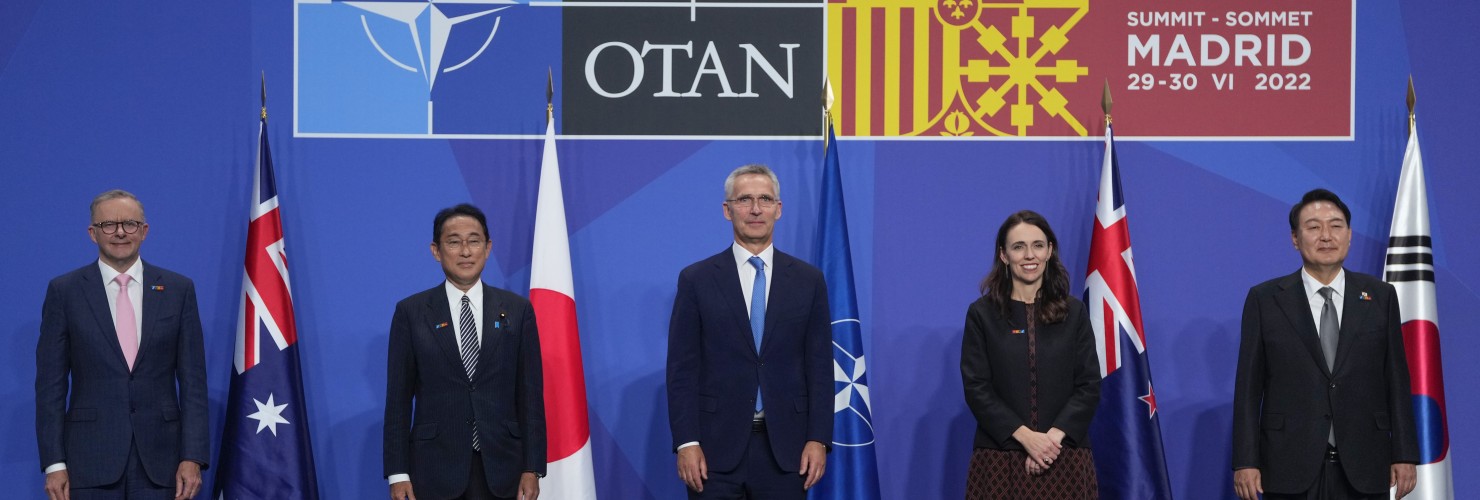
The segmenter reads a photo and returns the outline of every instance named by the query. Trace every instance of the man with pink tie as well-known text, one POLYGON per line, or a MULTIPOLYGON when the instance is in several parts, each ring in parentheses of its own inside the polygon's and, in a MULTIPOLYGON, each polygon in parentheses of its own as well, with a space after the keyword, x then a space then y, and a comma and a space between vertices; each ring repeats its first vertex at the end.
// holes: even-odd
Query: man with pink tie
POLYGON ((202 329, 192 280, 139 259, 139 249, 149 230, 140 201, 132 194, 118 189, 101 193, 92 201, 89 236, 99 249, 99 260, 53 279, 47 289, 36 353, 36 414, 40 466, 46 474, 46 491, 49 499, 186 499, 197 494, 210 451, 202 329))

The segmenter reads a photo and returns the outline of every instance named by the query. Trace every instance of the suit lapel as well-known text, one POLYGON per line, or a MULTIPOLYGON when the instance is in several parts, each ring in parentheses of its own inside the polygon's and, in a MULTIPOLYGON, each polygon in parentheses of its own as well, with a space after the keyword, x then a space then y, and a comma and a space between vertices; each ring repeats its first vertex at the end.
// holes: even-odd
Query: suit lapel
POLYGON ((97 332, 103 337, 99 341, 110 348, 120 367, 127 371, 127 363, 118 340, 116 331, 107 297, 105 286, 102 282, 101 271, 95 262, 92 268, 85 272, 82 284, 82 292, 98 324, 97 332))
POLYGON ((791 279, 793 258, 776 250, 773 255, 773 262, 772 283, 770 283, 770 293, 767 301, 766 316, 764 326, 761 350, 762 354, 766 346, 774 343, 771 339, 776 332, 779 319, 785 312, 785 305, 799 303, 801 302, 790 295, 795 291, 795 287, 787 286, 791 279))
POLYGON ((727 306, 737 326, 737 331, 742 333, 749 348, 753 356, 758 351, 751 330, 748 309, 744 298, 742 286, 753 286, 753 284, 741 284, 738 275, 738 269, 734 259, 733 250, 728 247, 725 251, 711 258, 716 286, 722 296, 722 300, 727 306))
POLYGON ((1300 274, 1301 270, 1283 279, 1280 284, 1281 290, 1277 295, 1277 302, 1291 325, 1294 333, 1305 346, 1314 361, 1322 372, 1329 378, 1331 373, 1326 365, 1314 319, 1310 309, 1309 299, 1306 294, 1300 274))
POLYGON ((429 291, 427 304, 430 323, 429 327, 435 344, 439 346, 449 362, 455 367, 454 373, 461 374, 458 378, 467 382, 466 371, 463 366, 457 344, 456 330, 452 323, 453 319, 450 309, 445 283, 429 291))
POLYGON ((1338 373, 1354 342, 1352 341, 1360 325, 1370 324, 1371 300, 1361 300, 1361 294, 1366 291, 1367 285, 1360 277, 1353 273, 1347 271, 1345 287, 1343 294, 1343 312, 1339 330, 1338 345, 1334 365, 1338 373))
POLYGON ((154 267, 144 263, 143 267, 142 298, 142 316, 141 327, 137 333, 140 345, 135 360, 135 369, 141 365, 150 349, 145 347, 159 340, 161 330, 153 327, 159 320, 162 313, 163 303, 163 296, 153 288, 161 282, 161 275, 154 267))
POLYGON ((504 304, 496 298, 493 287, 484 284, 482 309, 483 323, 479 356, 475 377, 482 378, 492 371, 494 362, 498 359, 497 352, 503 345, 499 337, 506 332, 508 327, 507 311, 504 304))

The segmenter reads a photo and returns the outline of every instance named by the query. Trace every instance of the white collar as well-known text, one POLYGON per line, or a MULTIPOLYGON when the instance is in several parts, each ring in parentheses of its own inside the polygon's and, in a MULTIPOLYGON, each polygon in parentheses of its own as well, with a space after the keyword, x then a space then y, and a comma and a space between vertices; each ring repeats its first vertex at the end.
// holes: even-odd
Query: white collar
POLYGON ((737 267, 749 265, 748 260, 753 256, 760 257, 764 264, 765 268, 770 269, 773 263, 774 252, 774 245, 769 245, 757 255, 751 254, 749 250, 740 245, 738 241, 732 244, 732 252, 735 259, 737 267))
POLYGON ((119 274, 129 274, 132 282, 138 282, 142 287, 142 259, 136 259, 134 263, 123 273, 117 271, 100 259, 97 261, 100 269, 103 282, 106 285, 114 281, 119 274))

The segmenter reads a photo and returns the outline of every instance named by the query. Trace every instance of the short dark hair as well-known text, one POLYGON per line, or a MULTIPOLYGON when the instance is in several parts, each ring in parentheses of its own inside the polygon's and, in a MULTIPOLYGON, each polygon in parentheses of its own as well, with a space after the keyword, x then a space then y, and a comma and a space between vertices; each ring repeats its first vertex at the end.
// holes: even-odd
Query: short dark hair
POLYGON ((1313 203, 1320 202, 1327 202, 1331 203, 1341 210, 1348 226, 1351 226, 1351 213, 1347 205, 1334 193, 1326 189, 1318 188, 1305 193, 1301 200, 1293 206, 1289 214, 1289 224, 1292 234, 1296 232, 1299 224, 1299 214, 1305 207, 1313 203))
POLYGON ((475 206, 466 203, 462 203, 439 211, 434 218, 433 235, 432 243, 440 246, 440 240, 443 230, 443 225, 448 219, 458 216, 466 216, 471 217, 477 220, 482 228, 485 238, 488 238, 488 228, 485 214, 475 206))
POLYGON ((1045 268, 1037 299, 1036 320, 1042 324, 1050 324, 1062 321, 1067 315, 1069 303, 1069 285, 1068 274, 1059 256, 1059 245, 1055 234, 1043 216, 1031 210, 1022 210, 1011 215, 1003 222, 998 231, 992 256, 993 268, 980 285, 980 290, 1005 319, 1011 317, 1011 294, 1013 283, 1011 272, 998 256, 1006 249, 1007 233, 1019 224, 1029 224, 1042 230, 1052 250, 1045 264, 1045 268))

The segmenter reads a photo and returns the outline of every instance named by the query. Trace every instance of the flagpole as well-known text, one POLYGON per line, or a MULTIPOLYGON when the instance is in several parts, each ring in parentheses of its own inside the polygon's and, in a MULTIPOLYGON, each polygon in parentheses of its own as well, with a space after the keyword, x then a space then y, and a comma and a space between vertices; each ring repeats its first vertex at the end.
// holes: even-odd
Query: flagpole
POLYGON ((1104 119, 1107 130, 1107 134, 1112 121, 1111 110, 1113 106, 1113 101, 1111 97, 1110 89, 1108 83, 1108 79, 1106 79, 1104 84, 1101 103, 1104 114, 1104 119))
POLYGON ((1412 76, 1410 73, 1408 80, 1406 104, 1408 109, 1408 132, 1412 130, 1415 124, 1415 111, 1416 97, 1414 89, 1412 76))
POLYGON ((822 93, 822 103, 823 127, 821 131, 821 135, 823 140, 823 147, 825 153, 829 140, 829 132, 832 126, 832 122, 831 109, 834 102, 834 97, 831 85, 829 79, 825 78, 822 93))

